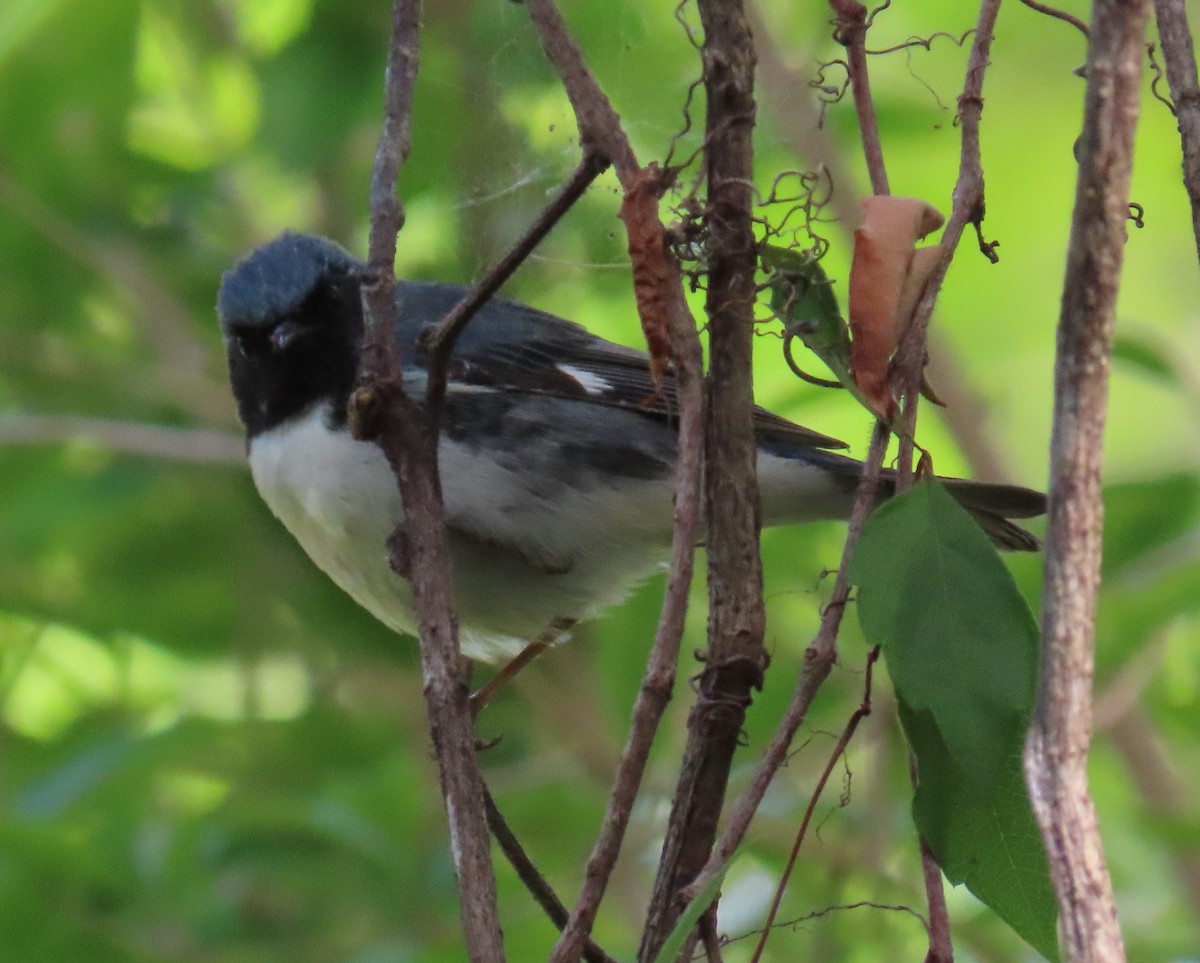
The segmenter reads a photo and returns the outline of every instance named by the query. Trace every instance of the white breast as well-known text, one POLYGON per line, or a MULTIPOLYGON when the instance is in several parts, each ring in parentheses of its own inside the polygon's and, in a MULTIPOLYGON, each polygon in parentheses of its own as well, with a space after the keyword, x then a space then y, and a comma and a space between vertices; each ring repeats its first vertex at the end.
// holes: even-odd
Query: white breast
MULTIPOLYGON (((512 657, 556 621, 587 619, 620 599, 638 582, 659 568, 669 540, 669 482, 647 491, 570 489, 549 501, 528 490, 535 480, 502 468, 468 447, 442 441, 439 455, 455 570, 456 602, 462 649, 469 658, 495 662, 512 657)), ((385 543, 403 513, 393 474, 379 449, 328 427, 327 408, 319 407, 304 416, 253 438, 250 449, 251 473, 264 500, 318 566, 361 605, 398 633, 416 634, 409 585, 387 565, 385 543)))

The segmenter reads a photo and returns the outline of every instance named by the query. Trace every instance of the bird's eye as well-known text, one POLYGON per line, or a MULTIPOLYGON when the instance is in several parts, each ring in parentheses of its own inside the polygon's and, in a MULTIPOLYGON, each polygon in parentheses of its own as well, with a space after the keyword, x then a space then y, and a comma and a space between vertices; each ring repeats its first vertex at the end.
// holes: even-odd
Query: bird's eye
POLYGON ((303 328, 299 323, 293 320, 283 320, 273 327, 268 339, 272 351, 279 353, 287 350, 303 333, 303 328))

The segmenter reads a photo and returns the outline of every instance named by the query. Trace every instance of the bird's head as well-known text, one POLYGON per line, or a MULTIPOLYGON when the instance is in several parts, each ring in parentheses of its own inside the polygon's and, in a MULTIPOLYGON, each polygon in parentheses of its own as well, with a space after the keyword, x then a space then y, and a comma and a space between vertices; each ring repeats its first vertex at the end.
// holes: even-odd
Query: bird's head
POLYGON ((287 232, 248 254, 224 274, 218 295, 217 310, 226 345, 231 381, 241 419, 250 438, 306 412, 316 403, 330 399, 339 418, 355 377, 362 326, 360 289, 366 265, 333 242, 311 235, 287 232))

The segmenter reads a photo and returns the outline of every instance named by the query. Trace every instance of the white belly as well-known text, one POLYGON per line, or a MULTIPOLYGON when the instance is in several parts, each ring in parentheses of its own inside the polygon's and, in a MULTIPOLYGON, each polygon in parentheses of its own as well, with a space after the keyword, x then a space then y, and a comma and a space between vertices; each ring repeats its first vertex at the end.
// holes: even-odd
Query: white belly
MULTIPOLYGON (((670 483, 628 482, 629 489, 565 490, 549 501, 528 490, 530 480, 495 465, 464 446, 443 441, 439 457, 455 569, 456 601, 462 651, 472 659, 495 662, 510 658, 558 621, 587 619, 622 598, 641 580, 660 568, 669 543, 670 483)), ((416 634, 410 587, 388 566, 385 543, 401 516, 401 502, 391 470, 378 447, 327 429, 325 411, 319 407, 304 417, 257 436, 250 445, 250 464, 255 483, 265 502, 322 570, 367 610, 397 632, 416 634)))

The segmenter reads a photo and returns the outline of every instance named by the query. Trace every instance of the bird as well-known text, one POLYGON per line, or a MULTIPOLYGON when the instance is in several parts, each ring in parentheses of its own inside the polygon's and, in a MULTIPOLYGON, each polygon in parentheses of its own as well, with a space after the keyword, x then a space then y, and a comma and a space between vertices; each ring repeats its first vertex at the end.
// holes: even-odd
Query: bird
MULTIPOLYGON (((504 665, 532 645, 562 642, 579 622, 597 617, 666 565, 672 536, 672 472, 676 451, 675 385, 670 371, 656 383, 646 353, 602 339, 578 324, 512 301, 492 297, 465 328, 451 355, 437 447, 462 653, 471 660, 504 665)), ((216 307, 237 410, 246 432, 249 467, 261 498, 319 568, 371 614, 399 634, 416 634, 411 588, 389 565, 385 544, 404 514, 397 483, 380 447, 351 437, 346 405, 355 386, 364 331, 361 291, 368 266, 336 242, 314 235, 288 231, 250 252, 223 274, 216 307)), ((763 524, 773 526, 849 517, 862 463, 836 451, 846 444, 757 407, 754 414, 763 524)), ((1045 496, 1026 487, 947 478, 942 483, 1001 549, 1036 551, 1038 539, 1011 521, 1044 514, 1045 496)), ((457 304, 467 289, 450 283, 397 280, 394 332, 407 392, 421 393, 427 377, 418 336, 457 304)), ((894 486, 893 473, 884 472, 884 498, 894 486)))

